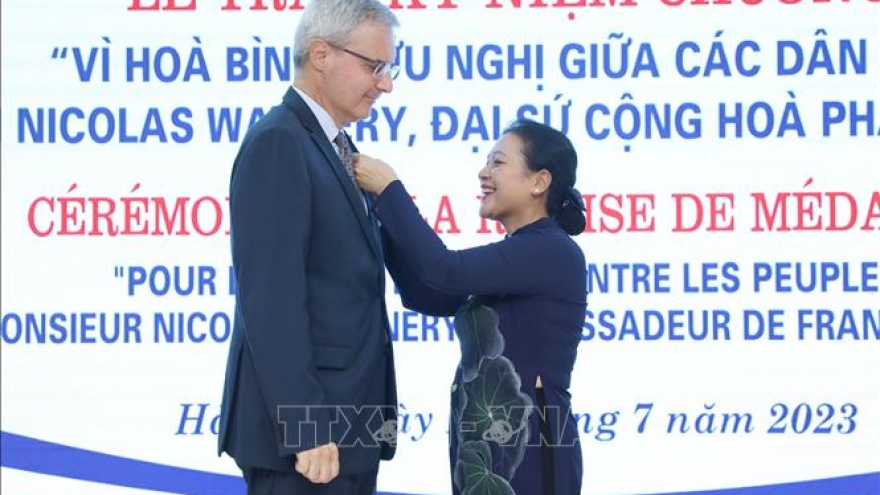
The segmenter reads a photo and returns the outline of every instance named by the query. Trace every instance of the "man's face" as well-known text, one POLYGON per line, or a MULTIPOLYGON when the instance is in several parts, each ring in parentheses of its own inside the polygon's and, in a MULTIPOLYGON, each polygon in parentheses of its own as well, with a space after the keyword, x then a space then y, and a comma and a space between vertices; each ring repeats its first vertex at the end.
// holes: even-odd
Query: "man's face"
POLYGON ((331 52, 328 57, 322 90, 328 111, 337 123, 343 125, 368 117, 375 101, 384 93, 390 93, 393 88, 391 76, 384 73, 379 77, 374 76, 375 64, 362 58, 366 58, 381 61, 393 61, 395 54, 393 34, 390 29, 373 23, 364 23, 353 31, 349 43, 340 47, 331 47, 331 52))

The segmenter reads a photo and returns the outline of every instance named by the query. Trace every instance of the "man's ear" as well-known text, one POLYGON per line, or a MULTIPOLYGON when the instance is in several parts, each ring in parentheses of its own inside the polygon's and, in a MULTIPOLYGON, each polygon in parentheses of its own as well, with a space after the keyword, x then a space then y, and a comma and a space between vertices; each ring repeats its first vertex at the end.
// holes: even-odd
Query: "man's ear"
POLYGON ((326 70, 328 62, 332 49, 332 47, 325 41, 318 39, 314 39, 309 43, 308 52, 308 63, 311 63, 320 73, 326 70))

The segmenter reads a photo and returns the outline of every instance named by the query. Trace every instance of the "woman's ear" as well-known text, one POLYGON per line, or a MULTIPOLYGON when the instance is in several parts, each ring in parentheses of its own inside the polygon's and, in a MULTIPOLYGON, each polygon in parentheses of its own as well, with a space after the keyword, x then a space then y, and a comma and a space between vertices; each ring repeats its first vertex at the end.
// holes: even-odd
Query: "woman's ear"
POLYGON ((532 194, 536 196, 540 195, 546 192, 549 188, 552 181, 552 176, 550 172, 546 169, 542 169, 534 174, 534 181, 532 190, 532 194))

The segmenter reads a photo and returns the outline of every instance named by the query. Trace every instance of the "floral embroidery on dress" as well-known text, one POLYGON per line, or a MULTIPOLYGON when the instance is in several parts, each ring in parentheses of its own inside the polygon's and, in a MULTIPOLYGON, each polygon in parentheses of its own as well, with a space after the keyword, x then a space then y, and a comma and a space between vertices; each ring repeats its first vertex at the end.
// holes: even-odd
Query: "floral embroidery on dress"
POLYGON ((454 486, 463 495, 516 495, 510 483, 524 456, 529 434, 528 420, 533 408, 531 398, 520 391, 521 381, 512 362, 502 355, 504 348, 504 339, 498 327, 499 319, 496 311, 472 297, 455 315, 455 331, 460 341, 461 359, 452 392, 451 431, 456 445, 452 460, 454 486))

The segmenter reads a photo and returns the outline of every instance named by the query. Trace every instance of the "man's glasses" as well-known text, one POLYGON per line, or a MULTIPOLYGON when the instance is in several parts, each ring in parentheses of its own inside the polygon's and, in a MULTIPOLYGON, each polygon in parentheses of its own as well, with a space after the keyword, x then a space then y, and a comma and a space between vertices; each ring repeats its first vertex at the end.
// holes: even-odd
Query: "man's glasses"
POLYGON ((355 57, 369 64, 373 69, 373 76, 377 79, 381 79, 387 74, 393 79, 395 79, 399 73, 400 67, 397 63, 368 57, 355 51, 342 47, 331 45, 334 49, 335 48, 355 57))

